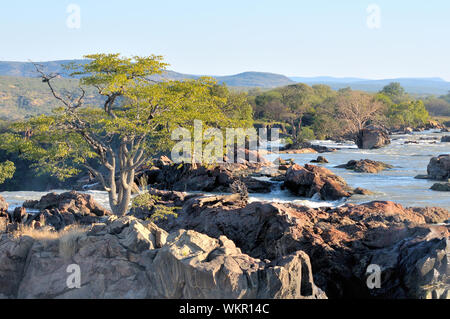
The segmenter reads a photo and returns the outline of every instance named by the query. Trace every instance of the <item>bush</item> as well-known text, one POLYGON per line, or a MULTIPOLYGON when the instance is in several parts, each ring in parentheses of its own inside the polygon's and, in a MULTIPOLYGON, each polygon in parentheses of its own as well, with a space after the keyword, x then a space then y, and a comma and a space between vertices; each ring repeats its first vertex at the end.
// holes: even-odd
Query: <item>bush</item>
POLYGON ((138 208, 148 210, 151 214, 150 221, 154 222, 162 219, 162 220, 166 219, 170 216, 178 217, 178 214, 174 211, 180 208, 176 207, 172 207, 157 203, 161 201, 161 198, 155 195, 153 195, 147 192, 145 192, 135 197, 132 201, 132 209, 138 208))

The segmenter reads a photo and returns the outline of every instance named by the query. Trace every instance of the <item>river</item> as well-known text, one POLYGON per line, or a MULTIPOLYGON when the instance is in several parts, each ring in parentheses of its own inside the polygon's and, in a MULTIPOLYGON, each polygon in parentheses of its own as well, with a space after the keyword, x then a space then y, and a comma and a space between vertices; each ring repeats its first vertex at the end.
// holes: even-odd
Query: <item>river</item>
MULTIPOLYGON (((323 165, 345 179, 349 185, 368 189, 375 194, 367 196, 356 195, 347 200, 328 202, 311 199, 294 197, 287 191, 280 189, 280 183, 274 183, 274 190, 268 194, 251 194, 250 201, 294 202, 312 207, 329 206, 338 206, 348 203, 362 203, 377 200, 388 200, 396 202, 408 207, 418 207, 435 206, 450 209, 450 193, 429 190, 435 182, 413 178, 420 174, 426 174, 427 165, 433 156, 450 153, 450 143, 441 143, 439 139, 447 133, 441 133, 430 131, 426 131, 405 135, 393 135, 391 144, 383 148, 375 150, 359 150, 353 142, 337 143, 330 141, 313 141, 311 143, 339 148, 337 152, 320 154, 326 157, 330 163, 323 165), (335 168, 335 166, 346 163, 350 160, 367 159, 382 161, 395 167, 376 174, 357 173, 346 169, 335 168), (414 141, 419 144, 404 144, 408 141, 414 141)), ((30 192, 4 192, 0 193, 9 204, 11 209, 21 205, 25 200, 38 199, 49 192, 30 192)), ((279 157, 286 159, 292 159, 298 164, 303 165, 318 157, 318 154, 271 154, 265 157, 272 161, 279 157)), ((108 208, 108 198, 106 192, 96 191, 88 191, 100 203, 108 208)), ((59 194, 65 190, 54 190, 59 194)))

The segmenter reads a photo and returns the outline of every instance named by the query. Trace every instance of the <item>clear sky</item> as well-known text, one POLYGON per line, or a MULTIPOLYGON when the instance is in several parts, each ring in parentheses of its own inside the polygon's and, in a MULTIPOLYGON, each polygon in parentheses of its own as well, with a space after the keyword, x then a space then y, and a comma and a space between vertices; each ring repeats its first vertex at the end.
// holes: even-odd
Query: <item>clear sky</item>
POLYGON ((126 55, 146 55, 154 53, 163 55, 174 71, 195 74, 228 75, 247 71, 264 71, 284 74, 290 76, 349 76, 371 78, 416 77, 441 77, 450 81, 450 0, 370 0, 291 0, 228 0, 224 1, 208 0, 72 0, 2 1, 0 5, 0 60, 19 61, 44 61, 60 59, 79 58, 88 53, 117 52, 126 55), (67 6, 73 3, 80 7, 80 29, 67 27, 67 6), (380 28, 369 28, 367 21, 374 11, 368 13, 366 8, 375 3, 380 9, 380 28))

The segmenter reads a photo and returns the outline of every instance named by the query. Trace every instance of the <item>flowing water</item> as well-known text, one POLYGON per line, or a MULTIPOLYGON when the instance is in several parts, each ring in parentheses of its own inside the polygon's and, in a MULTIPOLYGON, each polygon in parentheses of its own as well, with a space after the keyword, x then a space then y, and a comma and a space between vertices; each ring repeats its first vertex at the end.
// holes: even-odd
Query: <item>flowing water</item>
MULTIPOLYGON (((433 191, 429 189, 435 182, 426 180, 414 179, 416 175, 425 174, 430 159, 434 156, 450 153, 450 143, 441 143, 439 139, 446 134, 430 131, 426 131, 407 135, 393 135, 391 144, 383 148, 375 150, 359 150, 353 142, 339 143, 328 141, 313 141, 313 143, 341 149, 335 152, 320 154, 326 157, 330 163, 323 165, 342 177, 353 187, 363 187, 375 193, 369 196, 355 195, 349 199, 332 202, 320 201, 315 198, 311 199, 294 197, 287 191, 280 189, 280 183, 274 183, 274 190, 267 194, 251 194, 250 201, 294 202, 312 207, 331 206, 339 206, 347 202, 356 203, 362 203, 377 200, 388 200, 396 202, 408 207, 415 207, 435 206, 450 209, 450 193, 433 191), (375 174, 358 173, 344 169, 335 168, 335 166, 346 163, 350 160, 367 159, 381 161, 394 166, 394 168, 375 174), (408 141, 414 141, 419 144, 404 144, 408 141)), ((49 192, 4 192, 0 194, 6 199, 12 209, 21 205, 26 200, 37 200, 49 192)), ((272 154, 265 157, 272 161, 279 157, 286 159, 292 159, 298 164, 303 165, 318 157, 318 154, 272 154)), ((99 191, 87 191, 104 207, 109 208, 107 193, 99 191)), ((57 194, 65 191, 55 190, 57 194)))

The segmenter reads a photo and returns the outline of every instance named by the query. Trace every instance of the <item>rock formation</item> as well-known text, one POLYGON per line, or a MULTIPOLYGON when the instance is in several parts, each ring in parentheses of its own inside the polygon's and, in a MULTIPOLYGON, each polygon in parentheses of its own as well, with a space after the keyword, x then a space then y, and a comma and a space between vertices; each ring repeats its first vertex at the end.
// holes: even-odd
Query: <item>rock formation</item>
POLYGON ((358 132, 356 139, 356 143, 359 149, 375 149, 380 148, 389 144, 390 144, 390 139, 387 130, 379 126, 371 125, 367 127, 358 132))
POLYGON ((446 154, 447 155, 441 155, 437 157, 433 157, 430 161, 427 168, 428 177, 429 179, 438 180, 443 180, 445 181, 450 178, 450 155, 446 154))
POLYGON ((338 168, 343 168, 357 172, 368 173, 377 173, 386 169, 394 168, 393 167, 393 166, 382 162, 370 160, 368 159, 363 159, 358 161, 356 160, 352 160, 347 163, 342 165, 336 166, 338 168))
POLYGON ((229 298, 326 298, 325 294, 314 285, 309 257, 303 252, 298 251, 270 261, 265 261, 243 254, 232 241, 224 236, 215 239, 191 230, 178 230, 169 234, 152 223, 140 221, 133 217, 111 217, 104 223, 94 224, 84 229, 65 233, 56 239, 34 238, 25 234, 19 235, 14 238, 2 235, 0 239, 0 298, 104 298, 123 299, 162 298, 229 298), (80 288, 71 289, 67 286, 68 266, 74 264, 80 267, 81 277, 80 288))
POLYGON ((307 164, 304 167, 299 165, 293 165, 287 170, 284 185, 288 189, 294 194, 299 196, 312 198, 315 194, 319 194, 321 199, 326 200, 337 200, 344 197, 351 197, 353 189, 347 185, 344 179, 336 175, 326 168, 307 164))
POLYGON ((235 205, 233 201, 218 197, 213 199, 196 198, 188 201, 177 219, 171 219, 160 222, 161 227, 172 231, 176 229, 192 229, 215 238, 225 235, 246 253, 252 257, 271 260, 301 250, 310 255, 315 282, 329 297, 336 298, 348 297, 353 298, 380 296, 387 298, 420 298, 424 297, 445 298, 450 290, 448 279, 449 226, 428 225, 446 222, 450 217, 450 212, 439 208, 406 208, 391 202, 374 202, 362 205, 349 204, 335 209, 313 209, 298 205, 255 202, 245 206, 235 205), (373 291, 368 289, 366 283, 366 272, 368 265, 378 263, 382 269, 382 290, 373 291), (426 268, 421 267, 429 259, 426 268))

